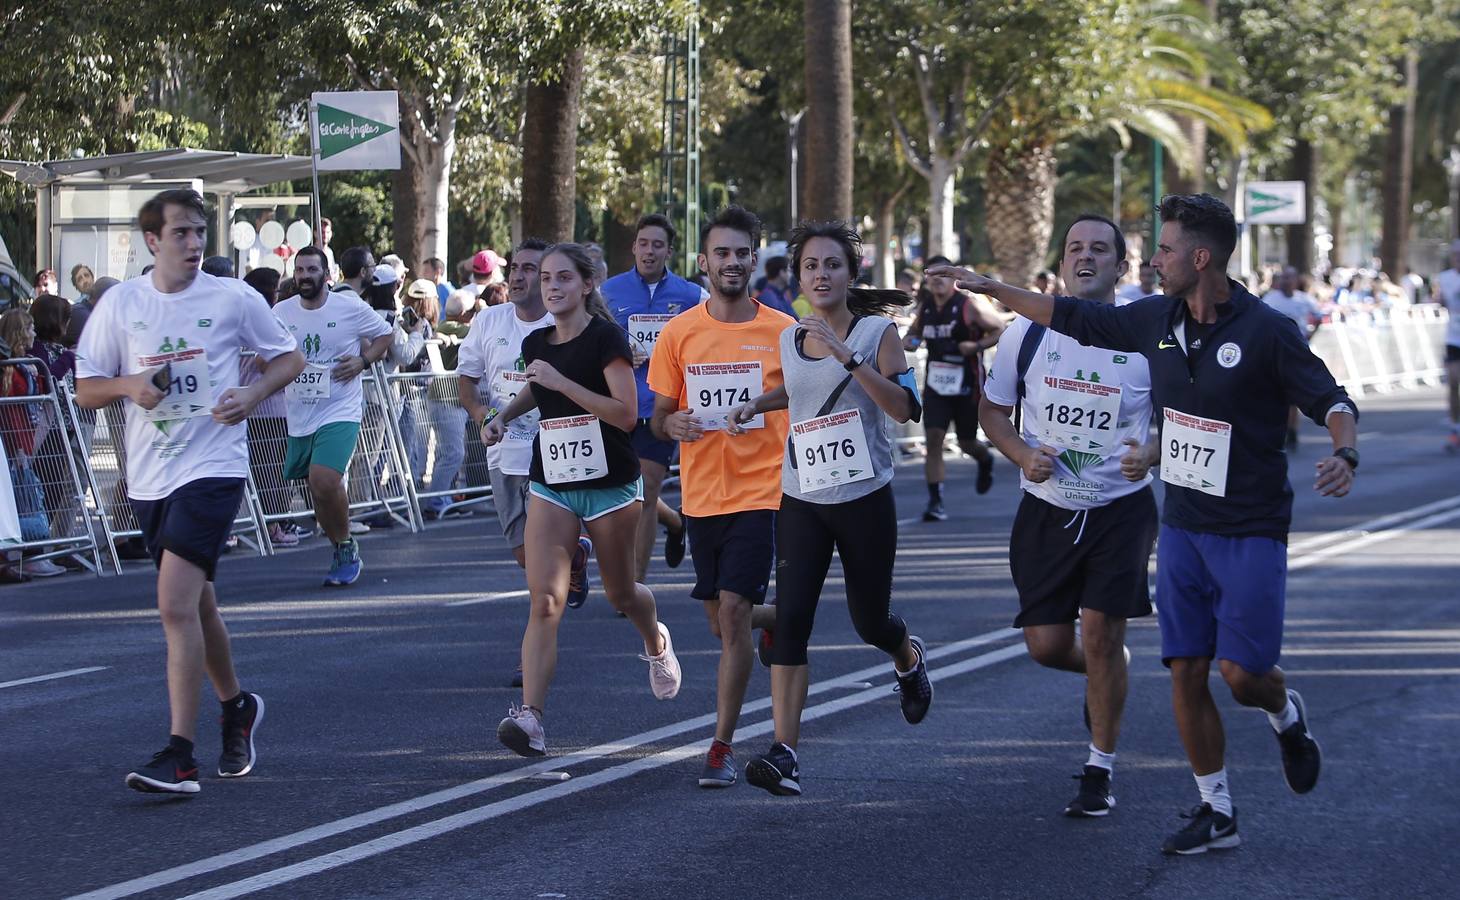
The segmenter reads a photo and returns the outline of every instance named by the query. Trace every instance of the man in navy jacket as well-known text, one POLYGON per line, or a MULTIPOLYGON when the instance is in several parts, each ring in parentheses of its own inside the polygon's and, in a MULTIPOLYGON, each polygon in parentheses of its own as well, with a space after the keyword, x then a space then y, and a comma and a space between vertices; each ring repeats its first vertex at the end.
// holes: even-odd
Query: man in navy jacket
POLYGON ((1119 307, 1019 290, 960 268, 942 267, 926 274, 955 276, 961 288, 993 296, 1018 313, 1089 345, 1145 355, 1151 369, 1153 402, 1161 414, 1160 467, 1166 486, 1158 553, 1157 599, 1164 662, 1171 668, 1176 721, 1203 801, 1187 817, 1191 821, 1165 841, 1163 852, 1186 855, 1235 846, 1240 842, 1224 764, 1224 727, 1206 681, 1213 657, 1238 703, 1266 710, 1280 745, 1286 782, 1295 793, 1307 793, 1317 783, 1322 757, 1309 729, 1301 695, 1287 688, 1279 666, 1285 597, 1286 547, 1293 497, 1283 448, 1289 404, 1329 430, 1335 452, 1316 464, 1315 490, 1328 497, 1348 494, 1357 466, 1355 405, 1303 340, 1294 323, 1256 298, 1224 274, 1238 234, 1232 213, 1219 199, 1205 195, 1170 195, 1161 202, 1162 229, 1153 261, 1166 294, 1119 307))
POLYGON ((600 292, 611 313, 630 337, 638 396, 638 422, 631 436, 641 467, 645 498, 636 545, 636 580, 644 582, 656 535, 656 526, 662 515, 669 532, 664 551, 668 565, 675 568, 684 557, 684 519, 667 507, 660 509, 660 491, 675 451, 675 442, 657 439, 649 425, 653 415, 654 395, 647 383, 648 361, 665 317, 677 315, 700 302, 704 294, 699 286, 667 270, 667 261, 675 244, 676 230, 667 217, 657 213, 643 216, 637 224, 634 248, 635 267, 605 281, 600 292))

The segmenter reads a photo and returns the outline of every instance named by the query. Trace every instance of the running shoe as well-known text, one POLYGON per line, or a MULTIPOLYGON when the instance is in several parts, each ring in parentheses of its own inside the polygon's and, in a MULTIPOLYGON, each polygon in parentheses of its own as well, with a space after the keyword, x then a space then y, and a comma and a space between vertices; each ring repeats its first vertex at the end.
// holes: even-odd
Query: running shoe
POLYGON ((67 569, 49 560, 26 561, 22 565, 23 574, 37 578, 48 578, 66 574, 67 569))
POLYGON ((927 673, 924 643, 919 637, 911 636, 909 641, 918 658, 918 662, 912 672, 905 675, 895 673, 897 684, 893 690, 901 695, 901 707, 905 720, 912 725, 922 721, 926 715, 933 698, 933 687, 927 673))
POLYGON ((772 664, 772 656, 774 644, 774 629, 764 628, 757 643, 758 658, 763 667, 769 669, 772 664))
POLYGON ((672 700, 679 692, 682 676, 680 665, 674 652, 670 632, 662 621, 657 624, 664 641, 665 649, 656 656, 641 654, 640 659, 649 662, 649 678, 652 692, 658 700, 672 700))
POLYGON ((746 767, 747 780, 753 785, 779 796, 800 796, 802 792, 799 781, 799 766, 795 752, 783 743, 775 742, 767 753, 751 761, 746 767))
POLYGON ((1085 817, 1104 817, 1117 805, 1110 789, 1112 774, 1109 770, 1097 766, 1085 765, 1082 774, 1073 777, 1081 783, 1076 797, 1063 809, 1063 815, 1076 818, 1085 817))
POLYGON ((199 793, 198 766, 192 757, 170 745, 152 756, 151 761, 129 773, 125 780, 127 786, 138 791, 150 793, 169 793, 190 794, 199 793))
POLYGON ((291 521, 283 523, 281 527, 283 531, 294 536, 301 541, 314 537, 315 529, 301 525, 296 522, 291 521))
POLYGON ((1318 781, 1321 767, 1321 748, 1309 732, 1304 701, 1297 691, 1289 689, 1286 694, 1298 710, 1298 720, 1277 735, 1282 757, 1284 779, 1291 790, 1297 794, 1304 794, 1312 790, 1318 781))
POLYGON ((976 493, 980 495, 985 494, 990 490, 993 483, 993 459, 991 453, 986 453, 985 457, 977 461, 976 493))
POLYGON ((938 522, 947 520, 948 516, 941 501, 930 501, 922 516, 923 522, 938 522))
POLYGON ((1446 452, 1453 455, 1460 454, 1460 431, 1452 430, 1448 436, 1445 447, 1446 452))
POLYGON ((566 603, 567 607, 575 609, 583 606, 591 588, 591 580, 588 570, 588 562, 593 550, 592 540, 585 536, 579 536, 578 548, 573 557, 566 603))
POLYGON ((286 530, 280 524, 276 523, 270 526, 269 533, 269 538, 272 545, 276 547, 290 547, 297 546, 300 541, 297 535, 286 530))
POLYGON ((699 786, 703 788, 723 788, 733 786, 737 780, 737 772, 732 748, 730 744, 717 740, 713 740, 707 755, 706 763, 698 781, 699 786))
POLYGON ((1215 812, 1209 804, 1203 803, 1186 813, 1182 813, 1182 817, 1191 821, 1166 840, 1161 851, 1169 855, 1192 855, 1204 853, 1212 849, 1228 849, 1238 846, 1241 842, 1237 829, 1236 812, 1234 807, 1231 817, 1215 812))
POLYGON ((348 530, 349 534, 353 536, 367 533, 371 530, 371 526, 362 521, 352 519, 349 523, 348 530))
POLYGON ((358 579, 363 568, 357 542, 351 538, 335 547, 332 565, 324 581, 324 586, 344 586, 352 584, 358 579))
POLYGON ((239 777, 249 774, 258 759, 254 741, 256 729, 264 718, 265 704, 258 694, 246 693, 238 704, 227 709, 221 717, 223 751, 220 757, 218 773, 221 777, 239 777))
POLYGON ((498 737, 502 744, 520 756, 533 757, 546 755, 545 733, 540 720, 528 707, 512 705, 509 709, 509 715, 500 722, 497 731, 498 737))
POLYGON ((669 568, 677 568, 683 561, 686 550, 686 542, 687 524, 684 518, 682 508, 677 510, 681 521, 681 527, 677 532, 666 529, 666 535, 664 547, 664 552, 666 564, 669 568))

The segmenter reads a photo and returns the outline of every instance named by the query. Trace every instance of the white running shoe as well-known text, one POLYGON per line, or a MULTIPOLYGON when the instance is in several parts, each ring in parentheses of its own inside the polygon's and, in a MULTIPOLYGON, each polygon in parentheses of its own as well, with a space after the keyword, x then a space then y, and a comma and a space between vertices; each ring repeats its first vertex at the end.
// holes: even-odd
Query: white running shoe
POLYGON ((50 560, 39 560, 23 562, 22 572, 26 575, 39 578, 47 578, 65 574, 67 570, 63 567, 56 564, 50 560))
POLYGON ((368 533, 371 529, 369 525, 361 521, 351 519, 349 523, 348 530, 350 535, 358 535, 368 533))
POLYGON ((272 544, 277 547, 290 547, 297 546, 300 541, 299 537, 292 532, 284 530, 282 526, 277 523, 270 526, 269 537, 272 544))
POLYGON ((512 705, 509 708, 509 715, 500 722, 497 731, 499 739, 504 745, 520 756, 529 757, 544 756, 546 752, 544 730, 540 721, 528 707, 512 705))
POLYGON ((661 621, 657 626, 664 640, 665 648, 663 652, 656 656, 641 654, 640 659, 649 662, 649 676, 651 687, 655 697, 660 700, 669 700, 677 696, 681 685, 681 670, 679 662, 674 654, 670 632, 666 625, 661 621))

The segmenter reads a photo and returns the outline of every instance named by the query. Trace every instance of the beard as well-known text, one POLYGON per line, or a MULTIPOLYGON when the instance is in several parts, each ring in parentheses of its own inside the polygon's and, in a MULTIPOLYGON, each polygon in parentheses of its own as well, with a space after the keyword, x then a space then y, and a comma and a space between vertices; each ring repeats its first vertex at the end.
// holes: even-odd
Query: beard
POLYGON ((298 293, 303 299, 312 300, 316 299, 321 293, 323 289, 323 281, 311 279, 296 279, 296 289, 298 293))
POLYGON ((717 272, 710 275, 710 281, 717 294, 727 298, 739 298, 748 295, 749 283, 749 276, 744 274, 726 277, 717 272))

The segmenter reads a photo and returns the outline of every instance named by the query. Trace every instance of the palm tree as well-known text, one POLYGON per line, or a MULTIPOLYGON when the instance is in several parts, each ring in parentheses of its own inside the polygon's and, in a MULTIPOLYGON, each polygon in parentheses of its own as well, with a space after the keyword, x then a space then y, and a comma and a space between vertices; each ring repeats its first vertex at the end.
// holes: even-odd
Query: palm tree
POLYGON ((850 218, 852 210, 853 166, 851 0, 804 0, 805 84, 807 106, 802 127, 806 142, 805 163, 806 173, 801 202, 801 217, 816 220, 844 220, 850 218))

